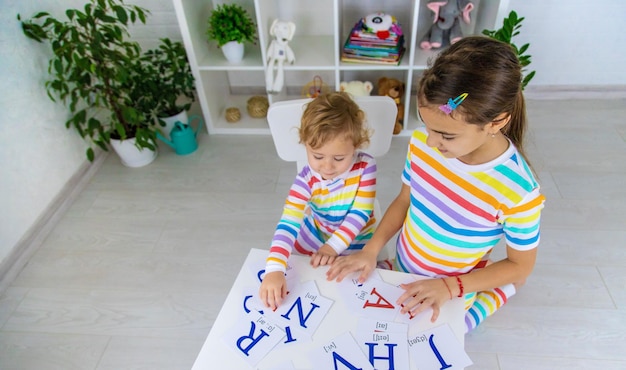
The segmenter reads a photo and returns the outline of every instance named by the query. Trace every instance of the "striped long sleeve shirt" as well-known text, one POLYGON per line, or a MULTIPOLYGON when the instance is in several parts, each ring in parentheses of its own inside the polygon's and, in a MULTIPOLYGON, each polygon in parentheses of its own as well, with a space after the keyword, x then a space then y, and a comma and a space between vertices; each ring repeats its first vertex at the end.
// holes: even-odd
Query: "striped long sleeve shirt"
POLYGON ((373 212, 376 192, 376 161, 369 154, 358 152, 350 169, 333 180, 324 180, 307 165, 301 171, 296 177, 287 197, 281 218, 276 228, 266 263, 266 272, 285 271, 288 259, 293 249, 300 254, 313 254, 325 243, 329 245, 339 254, 348 254, 363 247, 373 234, 375 223, 373 212))

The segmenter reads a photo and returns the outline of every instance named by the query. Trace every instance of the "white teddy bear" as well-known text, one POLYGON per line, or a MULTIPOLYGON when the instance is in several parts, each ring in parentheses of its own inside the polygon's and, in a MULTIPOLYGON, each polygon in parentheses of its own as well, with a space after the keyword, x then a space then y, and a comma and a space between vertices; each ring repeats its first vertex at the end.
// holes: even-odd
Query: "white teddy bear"
POLYGON ((369 96, 373 90, 373 86, 372 82, 368 81, 362 81, 354 80, 356 81, 345 82, 347 81, 340 82, 340 91, 349 93, 353 96, 369 96))
POLYGON ((291 48, 289 47, 288 42, 292 39, 295 32, 296 26, 293 22, 286 22, 275 19, 270 28, 270 35, 276 37, 271 42, 268 48, 267 53, 266 88, 267 92, 273 94, 279 93, 283 89, 284 76, 283 65, 285 61, 292 64, 295 62, 295 56, 291 48), (276 65, 276 77, 273 75, 275 63, 276 65))

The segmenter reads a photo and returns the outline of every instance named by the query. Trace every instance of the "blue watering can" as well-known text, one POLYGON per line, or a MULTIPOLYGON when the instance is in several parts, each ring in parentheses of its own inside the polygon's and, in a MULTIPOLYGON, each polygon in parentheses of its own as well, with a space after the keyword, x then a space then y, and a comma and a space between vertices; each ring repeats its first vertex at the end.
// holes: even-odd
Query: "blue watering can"
POLYGON ((171 141, 164 137, 164 136, 157 132, 157 137, 174 149, 176 154, 181 155, 186 155, 194 152, 198 146, 196 136, 202 125, 202 119, 198 116, 192 116, 187 124, 177 121, 175 122, 174 126, 170 132, 171 141), (196 119, 198 120, 197 127, 195 131, 191 128, 191 123, 196 119))

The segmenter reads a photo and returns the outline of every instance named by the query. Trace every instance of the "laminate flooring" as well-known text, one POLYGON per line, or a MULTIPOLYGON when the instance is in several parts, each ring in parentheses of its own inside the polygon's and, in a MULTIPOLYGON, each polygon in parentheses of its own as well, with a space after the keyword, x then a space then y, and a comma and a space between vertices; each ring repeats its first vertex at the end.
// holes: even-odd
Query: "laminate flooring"
MULTIPOLYGON (((270 136, 200 135, 198 150, 189 156, 177 156, 168 146, 162 145, 157 160, 144 168, 126 169, 112 153, 8 289, 0 297, 0 369, 112 369, 190 369, 250 248, 267 248, 295 170, 295 165, 281 161, 276 154, 270 136)), ((551 369, 626 369, 626 147, 626 100, 529 100, 528 105, 530 129, 527 149, 548 201, 542 216, 542 238, 536 268, 526 284, 508 304, 465 337, 466 350, 475 363, 470 369, 504 370, 551 369)), ((394 137, 390 152, 379 160, 378 196, 383 210, 398 192, 408 137, 394 137)))

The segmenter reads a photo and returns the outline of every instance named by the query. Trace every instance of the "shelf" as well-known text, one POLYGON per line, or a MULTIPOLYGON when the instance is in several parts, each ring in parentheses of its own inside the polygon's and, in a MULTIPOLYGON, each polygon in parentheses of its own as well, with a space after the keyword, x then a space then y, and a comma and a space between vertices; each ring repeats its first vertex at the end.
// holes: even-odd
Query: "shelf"
MULTIPOLYGON (((383 76, 398 79, 405 82, 406 92, 404 99, 405 113, 405 128, 399 136, 408 136, 420 124, 416 111, 416 86, 422 73, 428 66, 429 61, 438 54, 440 50, 421 50, 418 45, 433 23, 434 13, 426 7, 428 0, 387 0, 383 3, 375 0, 319 0, 312 2, 296 2, 288 0, 173 0, 181 32, 196 81, 198 99, 209 134, 270 134, 266 119, 252 118, 246 112, 247 100, 256 95, 266 96, 271 104, 278 101, 301 98, 301 89, 317 75, 332 89, 337 89, 340 82, 356 80, 369 81, 375 85, 372 95, 376 95, 378 79, 383 76), (383 11, 395 16, 403 30, 406 50, 399 65, 385 65, 341 62, 341 51, 346 39, 354 25, 361 17, 381 11, 381 6, 383 11), (237 3, 247 10, 257 25, 258 39, 257 44, 246 44, 244 60, 236 64, 229 63, 214 42, 207 42, 206 31, 208 18, 215 4, 237 3), (296 26, 295 37, 289 44, 295 55, 295 64, 284 64, 285 87, 278 95, 268 95, 265 91, 266 50, 272 39, 269 34, 269 27, 275 19, 294 22, 296 26), (225 118, 226 109, 232 106, 239 107, 242 117, 238 123, 228 123, 225 118)), ((496 24, 500 24, 508 10, 508 0, 473 0, 475 7, 471 14, 470 25, 461 25, 465 34, 480 34, 483 29, 494 29, 496 24)))

